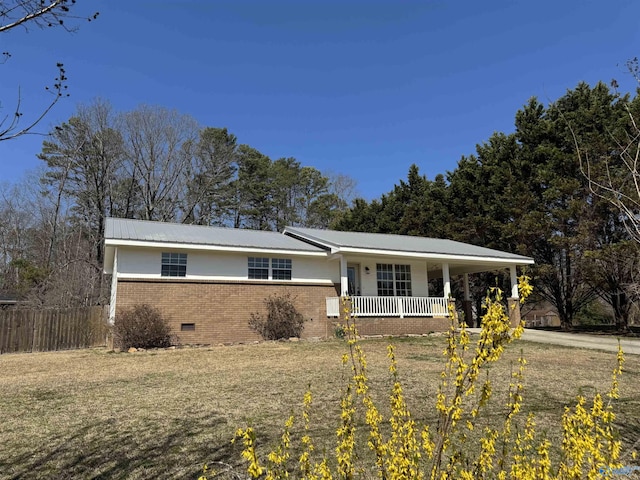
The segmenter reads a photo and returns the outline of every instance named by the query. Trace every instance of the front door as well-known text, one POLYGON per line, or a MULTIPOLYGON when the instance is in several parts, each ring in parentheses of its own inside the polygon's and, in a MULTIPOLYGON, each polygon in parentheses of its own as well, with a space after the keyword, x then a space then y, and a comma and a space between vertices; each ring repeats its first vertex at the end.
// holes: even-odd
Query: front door
POLYGON ((348 264, 347 267, 348 289, 348 295, 351 296, 357 295, 361 295, 360 280, 360 269, 358 264, 348 264))

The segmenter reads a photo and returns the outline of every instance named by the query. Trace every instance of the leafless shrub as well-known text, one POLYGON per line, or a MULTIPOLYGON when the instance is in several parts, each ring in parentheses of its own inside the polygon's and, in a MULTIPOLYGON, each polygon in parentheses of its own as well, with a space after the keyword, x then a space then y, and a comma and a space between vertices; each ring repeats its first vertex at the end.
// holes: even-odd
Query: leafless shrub
POLYGON ((121 349, 136 348, 162 348, 171 346, 173 339, 170 326, 167 319, 155 308, 146 304, 137 305, 116 315, 113 328, 115 346, 121 349))
POLYGON ((305 319, 295 306, 294 299, 289 292, 283 295, 274 295, 267 297, 264 301, 267 313, 252 313, 249 322, 249 327, 261 335, 264 340, 274 340, 293 337, 300 337, 304 327, 305 319))

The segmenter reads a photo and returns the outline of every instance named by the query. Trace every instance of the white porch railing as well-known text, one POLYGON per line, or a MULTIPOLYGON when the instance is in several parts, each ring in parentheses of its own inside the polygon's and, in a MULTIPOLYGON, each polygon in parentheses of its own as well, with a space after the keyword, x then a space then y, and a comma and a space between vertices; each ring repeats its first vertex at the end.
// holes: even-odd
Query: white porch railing
MULTIPOLYGON (((352 315, 359 317, 419 317, 448 316, 448 310, 447 299, 443 297, 407 297, 385 296, 350 296, 352 315)), ((342 315, 341 308, 342 305, 340 297, 326 297, 327 317, 339 317, 342 315)))

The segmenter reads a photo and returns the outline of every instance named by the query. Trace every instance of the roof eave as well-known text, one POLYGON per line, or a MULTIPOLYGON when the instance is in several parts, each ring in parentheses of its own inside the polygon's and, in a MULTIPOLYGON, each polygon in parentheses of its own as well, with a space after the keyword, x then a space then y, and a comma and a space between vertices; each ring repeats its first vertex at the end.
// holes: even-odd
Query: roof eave
POLYGON ((500 257, 469 255, 463 255, 423 252, 400 251, 392 250, 370 249, 351 247, 338 247, 334 253, 351 253, 364 255, 404 257, 409 257, 442 260, 482 262, 488 262, 502 264, 524 265, 535 264, 534 260, 528 257, 500 257))
POLYGON ((285 227, 282 233, 293 238, 312 244, 320 248, 329 249, 333 252, 340 247, 339 245, 309 234, 301 232, 291 227, 285 227))
POLYGON ((252 253, 262 253, 286 255, 306 256, 315 257, 326 257, 326 252, 322 251, 296 250, 297 249, 277 248, 251 247, 198 244, 171 242, 150 241, 115 239, 105 239, 105 247, 112 247, 125 246, 151 248, 165 248, 225 252, 252 253))

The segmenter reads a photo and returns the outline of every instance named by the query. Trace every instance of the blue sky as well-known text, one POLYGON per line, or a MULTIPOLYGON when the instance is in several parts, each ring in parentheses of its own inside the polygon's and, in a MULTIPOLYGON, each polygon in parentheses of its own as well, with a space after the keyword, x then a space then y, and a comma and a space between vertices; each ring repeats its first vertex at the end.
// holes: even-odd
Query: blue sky
MULTIPOLYGON (((20 87, 25 117, 31 116, 48 100, 44 88, 55 75, 55 62, 64 62, 69 79, 71 97, 58 104, 37 130, 44 132, 72 115, 78 103, 90 103, 96 96, 109 100, 117 111, 127 111, 143 103, 164 106, 195 117, 203 126, 226 127, 239 139, 273 158, 296 157, 302 164, 355 177, 360 194, 368 199, 379 197, 405 176, 413 162, 430 178, 455 168, 461 156, 470 154, 495 131, 512 132, 515 113, 532 95, 547 103, 582 81, 593 83, 617 78, 624 91, 636 88, 622 66, 627 59, 640 55, 640 2, 629 0, 611 2, 582 0, 500 1, 296 1, 78 0, 77 14, 101 11, 97 22, 79 22, 79 32, 70 34, 58 29, 15 31, 0 36, 0 51, 10 50, 12 58, 1 67, 0 113, 10 113, 20 87)), ((0 181, 14 182, 41 163, 37 158, 44 137, 27 136, 0 144, 0 181)))

